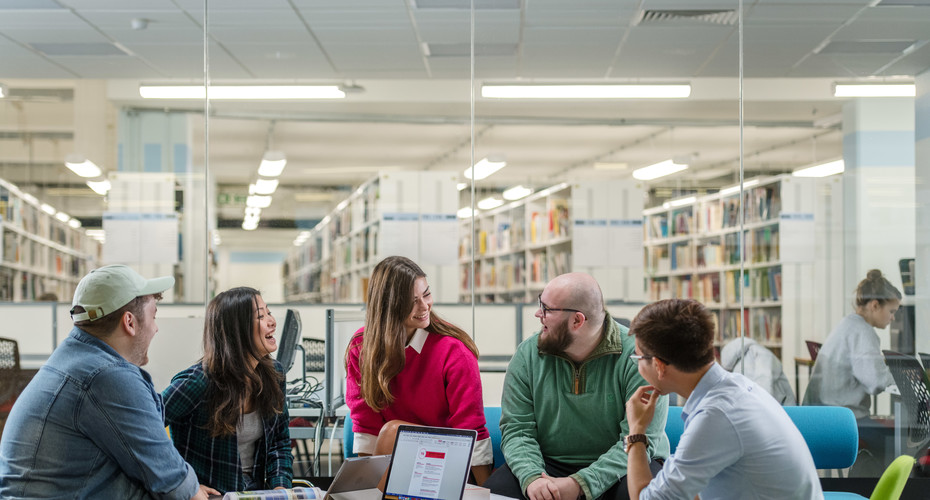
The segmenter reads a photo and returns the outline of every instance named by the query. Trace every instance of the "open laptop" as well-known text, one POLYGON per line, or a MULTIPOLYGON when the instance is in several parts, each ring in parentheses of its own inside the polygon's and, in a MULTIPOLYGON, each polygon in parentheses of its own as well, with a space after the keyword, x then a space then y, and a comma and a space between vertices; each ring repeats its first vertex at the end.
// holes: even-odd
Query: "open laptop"
POLYGON ((477 435, 476 431, 459 429, 403 425, 399 426, 383 496, 383 500, 461 500, 470 470, 471 458, 477 435))
POLYGON ((381 498, 381 492, 377 490, 377 486, 382 476, 392 460, 390 455, 375 455, 373 456, 355 457, 346 459, 340 467, 326 493, 325 500, 372 500, 381 498))

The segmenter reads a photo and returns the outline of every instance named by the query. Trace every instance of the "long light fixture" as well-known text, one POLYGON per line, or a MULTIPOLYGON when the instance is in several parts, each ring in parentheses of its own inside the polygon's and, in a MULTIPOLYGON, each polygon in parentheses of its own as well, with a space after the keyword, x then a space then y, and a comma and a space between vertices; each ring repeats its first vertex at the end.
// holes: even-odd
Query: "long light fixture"
POLYGON ((912 97, 916 96, 916 84, 842 84, 834 84, 834 97, 912 97))
POLYGON ((694 196, 687 196, 689 197, 680 198, 667 201, 663 203, 663 208, 671 208, 683 206, 688 205, 693 203, 698 199, 694 196))
POLYGON ((259 175, 265 177, 276 177, 280 176, 287 162, 284 152, 280 151, 266 151, 263 156, 258 172, 259 175))
MULTIPOLYGON (((209 85, 209 99, 226 100, 276 100, 313 99, 336 99, 345 98, 345 93, 337 85, 227 85, 209 85)), ((141 97, 149 99, 204 99, 207 95, 204 85, 140 85, 139 92, 141 97)))
MULTIPOLYGON (((736 185, 721 189, 719 193, 724 195, 734 193, 740 191, 740 185, 738 184, 736 185)), ((759 183, 759 179, 748 180, 743 182, 743 189, 748 188, 756 185, 759 183)))
POLYGON ((533 192, 533 189, 528 188, 522 185, 518 185, 505 190, 502 194, 503 198, 510 201, 518 200, 527 196, 533 192))
POLYGON ((40 206, 41 210, 46 213, 53 216, 57 213, 57 210, 53 207, 52 206, 45 203, 42 203, 40 206))
POLYGON ((461 208, 457 212, 457 217, 463 219, 469 218, 478 213, 475 211, 473 212, 471 207, 466 206, 461 208))
POLYGON ((845 168, 844 160, 841 159, 821 164, 799 169, 792 172, 792 175, 798 177, 826 177, 844 172, 845 168))
POLYGON ((506 166, 506 161, 500 158, 486 157, 481 160, 472 167, 470 167, 464 171, 464 175, 467 179, 478 180, 486 178, 506 166))
POLYGON ((269 195, 273 194, 278 186, 279 182, 277 179, 268 179, 260 178, 254 183, 249 185, 249 194, 265 195, 269 195))
POLYGON ((105 196, 111 188, 111 182, 107 179, 100 181, 87 181, 86 185, 96 193, 101 196, 105 196))
POLYGON ((657 84, 651 85, 629 84, 602 84, 600 85, 482 85, 481 92, 482 97, 489 98, 542 99, 632 99, 655 98, 686 98, 690 96, 691 88, 690 84, 657 84))
POLYGON ((6 85, 0 84, 0 98, 4 98, 9 97, 9 90, 6 85))
POLYGON ((65 165, 76 174, 81 177, 88 178, 92 178, 100 176, 102 173, 101 169, 91 161, 76 155, 69 155, 65 161, 65 165))
POLYGON ((632 175, 635 179, 642 180, 651 180, 678 172, 679 172, 688 168, 688 164, 675 163, 672 159, 637 169, 633 171, 632 175))

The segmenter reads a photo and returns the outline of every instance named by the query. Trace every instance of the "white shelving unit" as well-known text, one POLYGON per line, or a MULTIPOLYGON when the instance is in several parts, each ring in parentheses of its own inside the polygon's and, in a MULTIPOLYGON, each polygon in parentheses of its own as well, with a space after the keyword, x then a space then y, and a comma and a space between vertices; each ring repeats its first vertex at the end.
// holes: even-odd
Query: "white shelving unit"
POLYGON ((625 181, 606 181, 555 185, 512 203, 478 215, 475 219, 473 232, 471 218, 463 221, 462 237, 459 244, 459 295, 463 302, 470 301, 473 283, 477 302, 489 303, 532 302, 551 278, 567 272, 582 271, 593 275, 602 286, 606 300, 642 301, 642 267, 639 256, 642 240, 641 217, 642 203, 641 186, 625 181), (472 271, 472 247, 474 241, 474 271, 472 271))
POLYGON ((415 261, 427 274, 435 301, 455 302, 456 246, 458 235, 458 224, 455 214, 458 195, 455 175, 439 172, 400 172, 382 174, 364 183, 311 231, 310 239, 288 256, 283 269, 286 300, 320 303, 363 303, 371 271, 380 260, 390 255, 403 255, 415 261))
POLYGON ((54 293, 60 302, 70 301, 79 280, 95 266, 100 256, 100 244, 85 235, 83 230, 73 228, 42 210, 40 202, 4 180, 0 180, 0 235, 2 239, 0 250, 0 301, 32 301, 44 293, 54 293))
POLYGON ((745 334, 771 349, 785 361, 793 357, 804 338, 810 338, 816 315, 810 309, 823 285, 815 282, 814 262, 824 258, 826 235, 820 233, 827 208, 817 190, 820 180, 780 176, 746 181, 744 185, 743 263, 744 273, 740 284, 739 229, 740 197, 738 191, 723 191, 675 206, 673 200, 664 206, 647 209, 643 213, 646 237, 644 255, 648 299, 695 298, 714 311, 717 321, 717 344, 721 345, 739 336, 741 323, 745 323, 745 334))

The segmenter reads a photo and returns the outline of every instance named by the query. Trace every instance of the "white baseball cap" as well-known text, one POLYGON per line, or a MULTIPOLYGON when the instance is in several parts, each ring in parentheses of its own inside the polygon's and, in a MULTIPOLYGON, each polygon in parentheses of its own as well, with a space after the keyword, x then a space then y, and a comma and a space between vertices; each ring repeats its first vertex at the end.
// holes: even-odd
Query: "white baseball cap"
POLYGON ((94 270, 82 278, 75 291, 72 303, 71 316, 73 321, 89 320, 94 321, 116 311, 138 297, 164 292, 174 286, 175 280, 173 276, 167 276, 149 279, 143 277, 130 267, 123 265, 109 265, 94 270), (86 311, 81 313, 74 313, 74 306, 80 306, 86 311))

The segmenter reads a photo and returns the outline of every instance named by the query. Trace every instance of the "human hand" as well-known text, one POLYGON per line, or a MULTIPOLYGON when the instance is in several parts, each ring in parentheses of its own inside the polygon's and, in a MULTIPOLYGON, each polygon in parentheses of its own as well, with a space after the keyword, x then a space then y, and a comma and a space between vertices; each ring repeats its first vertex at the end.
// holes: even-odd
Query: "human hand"
POLYGON ((644 434, 654 415, 655 407, 659 397, 658 391, 652 386, 641 386, 635 391, 633 395, 626 403, 626 417, 629 424, 629 434, 644 434))
POLYGON ((199 487, 198 491, 191 500, 208 500, 210 495, 222 495, 219 491, 205 485, 201 484, 199 487))
MULTIPOLYGON (((560 491, 558 486, 551 477, 544 473, 541 477, 535 480, 527 487, 526 494, 529 500, 563 500, 560 495, 560 491)), ((575 500, 573 498, 564 500, 575 500)))
POLYGON ((558 487, 560 496, 562 500, 574 500, 581 497, 582 493, 582 489, 576 480, 571 477, 561 477, 557 478, 551 478, 551 481, 558 487))

